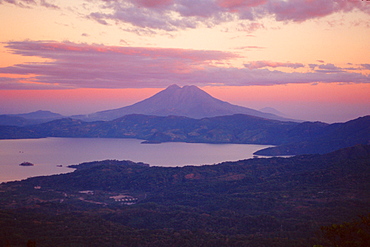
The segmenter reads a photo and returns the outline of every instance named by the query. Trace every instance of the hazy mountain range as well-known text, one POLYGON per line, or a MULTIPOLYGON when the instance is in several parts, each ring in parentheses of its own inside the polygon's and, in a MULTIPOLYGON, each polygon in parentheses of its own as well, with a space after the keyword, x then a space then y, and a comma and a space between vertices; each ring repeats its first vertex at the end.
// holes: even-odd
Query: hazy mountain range
POLYGON ((35 125, 21 127, 15 126, 0 126, 0 139, 59 137, 110 138, 134 138, 146 140, 150 143, 167 142, 217 143, 262 144, 279 146, 256 152, 260 155, 290 155, 316 153, 324 153, 359 144, 370 144, 370 115, 343 123, 328 124, 320 122, 306 122, 302 123, 273 120, 241 114, 199 119, 177 116, 168 116, 166 117, 132 114, 110 121, 101 121, 87 122, 77 119, 66 118, 35 125))
MULTIPOLYGON (((76 119, 80 119, 86 121, 95 121, 100 120, 107 121, 116 119, 129 114, 138 114, 158 116, 183 116, 198 119, 208 117, 221 116, 237 114, 243 114, 270 119, 285 121, 297 121, 285 117, 284 114, 271 107, 264 108, 260 111, 244 107, 231 104, 213 97, 204 91, 195 86, 188 86, 180 87, 174 84, 154 95, 148 98, 134 104, 116 109, 107 110, 85 115, 75 115, 70 117, 76 119)), ((42 123, 57 119, 66 118, 67 116, 43 110, 21 114, 8 114, 0 115, 0 125, 23 126, 42 123)))
MULTIPOLYGON (((46 111, 24 114, 0 116, 0 139, 59 137, 108 138, 135 138, 147 140, 143 143, 175 142, 214 143, 266 144, 277 146, 258 151, 255 155, 297 155, 289 158, 249 159, 204 166, 167 167, 152 167, 147 164, 113 160, 89 162, 74 166, 75 171, 67 174, 37 177, 1 184, 0 227, 5 233, 0 239, 0 245, 19 244, 13 246, 23 246, 31 237, 37 241, 37 246, 54 246, 58 242, 62 246, 259 246, 313 246, 326 241, 315 237, 321 226, 332 225, 336 232, 338 223, 369 212, 369 185, 370 131, 370 116, 365 116, 343 123, 304 122, 290 121, 276 115, 233 105, 216 99, 194 86, 180 87, 173 85, 153 96, 130 106, 72 118, 68 118, 46 111)), ((358 243, 358 235, 363 244, 367 243, 363 233, 357 229, 350 232, 353 242, 358 243)), ((330 235, 336 238, 343 235, 343 226, 336 235, 330 235)), ((262 109, 269 112, 278 113, 272 109, 262 109)))
POLYGON ((20 126, 24 126, 42 123, 50 121, 57 119, 65 118, 66 116, 48 111, 39 110, 34 112, 21 114, 8 114, 0 115, 0 125, 20 126))
MULTIPOLYGON (((230 104, 213 97, 195 86, 187 86, 181 87, 173 85, 151 97, 132 105, 116 109, 98 112, 85 116, 75 116, 71 118, 64 118, 62 115, 46 111, 39 111, 27 114, 5 115, 0 115, 0 139, 55 137, 65 137, 136 138, 145 140, 150 143, 167 142, 224 143, 257 144, 278 145, 255 153, 259 155, 290 155, 316 153, 324 153, 359 144, 370 144, 370 116, 366 116, 343 123, 328 124, 320 122, 297 122, 272 114, 230 104)), ((274 112, 274 109, 263 109, 267 111, 274 112)))

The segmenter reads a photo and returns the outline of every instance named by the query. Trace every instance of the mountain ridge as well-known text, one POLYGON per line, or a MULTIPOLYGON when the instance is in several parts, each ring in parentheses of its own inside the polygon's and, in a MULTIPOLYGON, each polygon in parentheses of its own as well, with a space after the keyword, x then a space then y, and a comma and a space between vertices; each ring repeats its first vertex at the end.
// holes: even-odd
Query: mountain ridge
POLYGON ((255 154, 272 156, 277 155, 293 155, 309 153, 320 153, 320 154, 351 146, 358 144, 370 144, 370 115, 361 117, 342 123, 336 123, 327 125, 323 125, 314 130, 312 135, 309 136, 305 139, 300 139, 292 140, 292 142, 275 147, 273 147, 257 151, 255 154))
POLYGON ((34 111, 34 112, 19 114, 14 114, 15 116, 22 117, 26 119, 56 119, 66 117, 60 114, 49 111, 43 110, 34 111))
POLYGON ((111 138, 136 138, 156 143, 161 142, 215 143, 261 144, 266 145, 276 145, 278 146, 256 151, 256 155, 272 156, 325 153, 338 149, 360 144, 370 144, 370 116, 365 116, 343 123, 328 124, 320 122, 305 122, 301 123, 272 120, 241 114, 196 119, 180 116, 151 116, 139 114, 132 114, 110 121, 102 121, 88 122, 78 119, 66 118, 35 125, 22 127, 10 126, 0 126, 0 139, 11 139, 55 137, 111 138))
POLYGON ((58 119, 65 118, 63 115, 49 111, 39 110, 33 112, 17 114, 4 114, 0 115, 0 125, 17 126, 21 127, 22 126, 32 125, 37 124, 43 123, 54 120, 58 119))

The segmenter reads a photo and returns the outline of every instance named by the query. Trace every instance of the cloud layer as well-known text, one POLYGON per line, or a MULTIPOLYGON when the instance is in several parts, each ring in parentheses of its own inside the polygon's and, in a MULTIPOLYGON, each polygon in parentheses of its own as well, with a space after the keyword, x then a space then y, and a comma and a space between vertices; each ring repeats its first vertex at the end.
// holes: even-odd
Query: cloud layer
MULTIPOLYGON (((84 14, 87 18, 95 20, 100 23, 105 25, 114 24, 130 24, 138 28, 146 29, 171 31, 196 28, 201 25, 209 27, 223 23, 238 20, 248 20, 260 25, 257 21, 265 17, 271 17, 277 21, 288 22, 301 22, 312 19, 321 18, 336 13, 349 12, 355 10, 361 11, 370 14, 370 5, 366 1, 356 0, 198 0, 195 2, 192 0, 76 0, 72 5, 80 5, 85 12, 84 14)), ((0 0, 0 4, 10 4, 21 7, 28 8, 39 6, 56 9, 62 9, 56 0, 0 0)))
MULTIPOLYGON (((201 86, 210 85, 271 85, 293 83, 339 82, 344 83, 370 83, 369 76, 338 67, 332 64, 314 64, 306 65, 299 63, 264 61, 254 61, 245 64, 243 68, 223 67, 222 65, 232 59, 239 58, 236 54, 227 52, 213 51, 158 48, 125 47, 79 44, 67 42, 63 43, 34 41, 25 41, 21 42, 8 42, 5 46, 15 54, 26 56, 44 57, 49 62, 37 63, 26 63, 0 68, 0 74, 7 75, 0 78, 0 89, 37 88, 162 88, 174 83, 181 85, 193 84, 201 86), (290 73, 277 70, 282 67, 294 70, 290 73), (308 72, 297 72, 304 67, 308 72)), ((362 64, 355 67, 351 66, 352 70, 364 70, 368 68, 369 64, 362 64)))
POLYGON ((116 23, 128 23, 141 28, 160 29, 168 31, 191 28, 194 28, 200 25, 212 26, 225 22, 239 20, 246 20, 255 21, 265 17, 272 17, 278 21, 284 21, 301 22, 330 15, 334 13, 357 10, 370 13, 370 5, 360 0, 271 0, 197 0, 196 4, 191 0, 94 0, 102 5, 104 10, 90 13, 89 17, 103 24, 108 24, 110 21, 116 23))

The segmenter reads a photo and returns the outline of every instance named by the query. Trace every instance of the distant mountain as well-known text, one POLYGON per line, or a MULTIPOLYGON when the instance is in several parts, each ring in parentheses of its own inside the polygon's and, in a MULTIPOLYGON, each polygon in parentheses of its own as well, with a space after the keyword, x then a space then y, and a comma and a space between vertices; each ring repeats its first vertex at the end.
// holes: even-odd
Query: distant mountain
POLYGON ((20 114, 14 114, 15 116, 22 117, 26 119, 46 119, 50 120, 63 118, 66 117, 62 115, 57 113, 52 113, 54 112, 48 111, 39 110, 37 111, 28 113, 20 114))
POLYGON ((265 107, 259 110, 260 111, 266 113, 268 113, 283 117, 284 117, 287 115, 283 113, 272 107, 265 107))
POLYGON ((29 125, 38 124, 58 119, 64 118, 65 116, 55 113, 48 111, 44 111, 40 110, 38 111, 21 114, 8 114, 0 115, 0 125, 17 126, 25 126, 29 125))
POLYGON ((208 117, 220 116, 238 114, 244 114, 269 119, 285 121, 291 120, 274 114, 261 112, 256 110, 231 104, 213 97, 204 91, 195 86, 188 86, 180 87, 176 85, 172 85, 151 97, 132 105, 116 109, 97 112, 86 116, 73 116, 87 121, 102 120, 112 120, 130 114, 140 114, 160 116, 168 116, 172 115, 189 117, 198 119, 208 117))

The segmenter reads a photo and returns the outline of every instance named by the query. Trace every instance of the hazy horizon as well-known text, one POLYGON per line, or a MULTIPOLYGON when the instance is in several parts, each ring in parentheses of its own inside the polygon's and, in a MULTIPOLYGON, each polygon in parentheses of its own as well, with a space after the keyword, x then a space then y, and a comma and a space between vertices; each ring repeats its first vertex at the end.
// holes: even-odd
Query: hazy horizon
MULTIPOLYGON (((344 122, 370 114, 370 110, 367 104, 363 106, 332 103, 312 102, 299 102, 293 105, 289 102, 281 102, 277 103, 273 102, 246 102, 235 100, 235 94, 231 95, 224 89, 216 89, 213 95, 223 93, 224 98, 217 98, 233 104, 251 108, 256 110, 260 110, 265 107, 270 107, 282 113, 286 117, 299 120, 310 121, 320 121, 328 123, 340 122, 344 122)), ((5 109, 0 109, 0 114, 20 114, 34 112, 40 110, 58 113, 64 116, 83 115, 94 113, 99 111, 115 109, 134 104, 147 98, 164 89, 162 89, 137 89, 137 94, 143 98, 137 99, 131 99, 127 101, 128 96, 124 90, 116 90, 115 97, 111 98, 111 103, 106 99, 94 100, 95 94, 91 92, 89 100, 83 101, 79 101, 77 106, 75 101, 66 102, 61 105, 58 98, 54 101, 51 99, 43 99, 40 97, 30 104, 17 106, 17 102, 12 103, 13 108, 5 109), (126 102, 118 96, 121 91, 126 96, 126 102), (48 105, 45 101, 49 101, 48 105)), ((208 87, 202 90, 212 91, 212 88, 208 87)), ((40 90, 48 98, 45 91, 40 90)), ((101 92, 99 97, 102 97, 101 92)))

